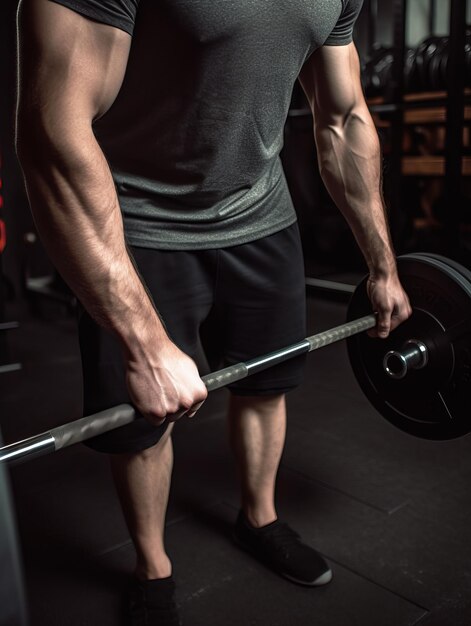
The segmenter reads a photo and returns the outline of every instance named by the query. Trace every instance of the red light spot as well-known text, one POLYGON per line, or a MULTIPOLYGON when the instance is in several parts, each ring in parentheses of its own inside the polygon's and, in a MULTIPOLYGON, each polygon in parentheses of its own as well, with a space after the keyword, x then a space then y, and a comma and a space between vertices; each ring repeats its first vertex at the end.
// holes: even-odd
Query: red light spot
POLYGON ((4 250, 6 245, 6 229, 5 224, 3 220, 0 220, 0 252, 1 254, 4 250))

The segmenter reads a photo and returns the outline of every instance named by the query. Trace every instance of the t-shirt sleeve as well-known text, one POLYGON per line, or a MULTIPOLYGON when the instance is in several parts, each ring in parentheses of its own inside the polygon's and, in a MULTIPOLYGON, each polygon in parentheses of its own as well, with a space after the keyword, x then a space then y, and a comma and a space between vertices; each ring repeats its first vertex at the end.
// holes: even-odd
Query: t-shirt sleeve
POLYGON ((51 0, 87 17, 98 22, 118 28, 132 35, 133 33, 135 21, 139 0, 51 0))
POLYGON ((334 28, 325 42, 324 45, 345 45, 350 43, 353 39, 353 29, 363 4, 363 0, 343 0, 343 9, 339 18, 334 28))

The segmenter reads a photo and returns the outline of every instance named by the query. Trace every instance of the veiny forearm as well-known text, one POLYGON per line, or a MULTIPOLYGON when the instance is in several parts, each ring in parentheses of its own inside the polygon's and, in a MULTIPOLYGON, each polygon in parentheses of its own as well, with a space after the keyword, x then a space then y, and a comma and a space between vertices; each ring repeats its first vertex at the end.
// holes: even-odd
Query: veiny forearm
POLYGON ((33 215, 42 240, 52 260, 83 305, 97 322, 116 333, 130 356, 158 334, 165 336, 164 330, 126 249, 122 220, 114 185, 107 162, 93 135, 91 127, 86 125, 73 128, 68 124, 60 125, 51 132, 43 132, 40 125, 20 124, 17 145, 33 215))
POLYGON ((328 190, 335 202, 346 218, 361 249, 370 270, 376 274, 386 274, 394 270, 395 264, 393 251, 386 219, 381 189, 381 161, 380 148, 376 130, 369 114, 365 108, 354 109, 342 120, 338 119, 333 123, 323 123, 321 119, 315 123, 315 132, 321 175, 328 190))

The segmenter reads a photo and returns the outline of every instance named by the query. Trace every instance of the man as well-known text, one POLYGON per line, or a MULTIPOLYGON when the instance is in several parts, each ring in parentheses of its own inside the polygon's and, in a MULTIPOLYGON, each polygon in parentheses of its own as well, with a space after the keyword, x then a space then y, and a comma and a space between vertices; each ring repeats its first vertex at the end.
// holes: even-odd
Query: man
MULTIPOLYGON (((86 310, 80 325, 86 410, 96 410, 130 399, 144 419, 92 441, 92 447, 111 454, 113 473, 137 555, 136 587, 131 606, 131 623, 177 624, 171 563, 164 546, 163 531, 172 463, 171 423, 184 415, 193 416, 207 395, 194 362, 200 336, 210 363, 240 361, 300 340, 305 335, 303 267, 295 216, 278 157, 292 88, 298 74, 312 106, 321 173, 328 189, 350 224, 370 269, 369 291, 373 308, 378 314, 377 335, 384 337, 411 313, 408 300, 399 282, 385 219, 380 186, 380 159, 377 135, 361 91, 358 59, 351 34, 362 0, 223 1, 205 0, 23 0, 19 18, 20 62, 17 147, 35 220, 48 252, 86 310)), ((285 393, 300 383, 302 363, 297 359, 232 385, 229 412, 231 442, 238 464, 241 486, 241 510, 235 528, 236 541, 279 573, 297 583, 316 586, 329 582, 332 575, 326 561, 277 518, 273 490, 285 435, 285 393)))

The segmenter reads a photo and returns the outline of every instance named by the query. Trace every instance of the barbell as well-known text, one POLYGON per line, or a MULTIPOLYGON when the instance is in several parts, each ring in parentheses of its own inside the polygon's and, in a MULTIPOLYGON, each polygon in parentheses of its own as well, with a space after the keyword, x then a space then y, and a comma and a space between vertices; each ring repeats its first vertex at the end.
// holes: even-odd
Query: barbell
MULTIPOLYGON (((235 364, 202 377, 208 391, 213 391, 289 359, 346 339, 352 368, 362 390, 376 409, 395 426, 408 433, 427 439, 450 439, 471 432, 470 384, 471 380, 471 272, 456 262, 437 255, 417 253, 398 257, 398 270, 401 281, 410 299, 413 312, 410 318, 402 324, 385 340, 371 338, 365 331, 376 326, 376 317, 369 312, 370 305, 366 289, 367 277, 358 285, 349 304, 346 323, 306 338, 299 342, 245 362, 235 364)), ((61 449, 132 422, 138 416, 131 405, 122 404, 0 448, 0 462, 18 463, 61 449)))

